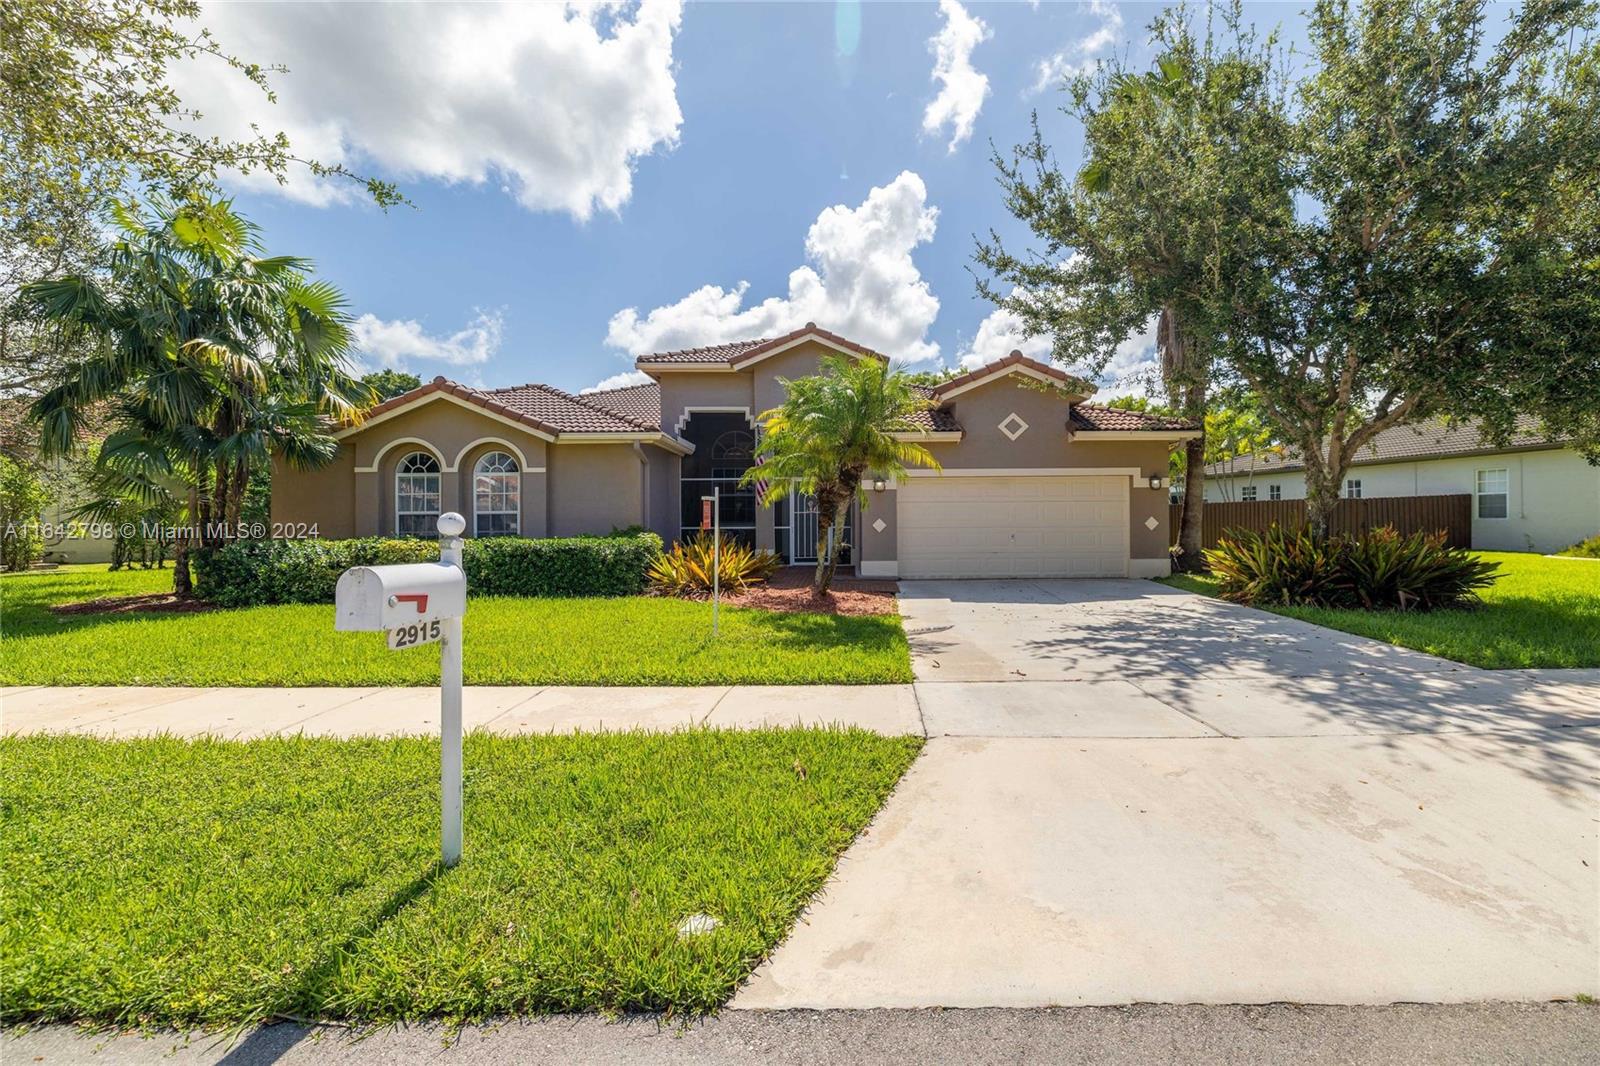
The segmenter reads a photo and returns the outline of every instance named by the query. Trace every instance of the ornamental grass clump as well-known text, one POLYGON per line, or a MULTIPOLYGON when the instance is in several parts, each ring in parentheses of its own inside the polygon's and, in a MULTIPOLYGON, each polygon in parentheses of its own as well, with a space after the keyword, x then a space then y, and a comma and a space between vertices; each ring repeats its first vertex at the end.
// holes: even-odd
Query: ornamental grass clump
MULTIPOLYGON (((651 592, 663 595, 697 598, 709 594, 712 588, 714 537, 702 534, 686 542, 675 543, 670 551, 663 552, 652 561, 647 572, 651 592)), ((723 535, 717 555, 716 570, 720 571, 720 586, 723 591, 740 591, 753 584, 764 582, 776 571, 781 561, 773 551, 754 548, 723 535)))
POLYGON ((1209 568, 1219 581, 1219 594, 1230 601, 1261 606, 1305 606, 1364 609, 1427 610, 1475 606, 1478 590, 1491 586, 1499 575, 1498 565, 1477 559, 1465 549, 1448 546, 1442 533, 1401 534, 1387 526, 1358 537, 1340 535, 1318 540, 1307 527, 1288 531, 1275 524, 1265 532, 1228 531, 1205 556, 1209 568))

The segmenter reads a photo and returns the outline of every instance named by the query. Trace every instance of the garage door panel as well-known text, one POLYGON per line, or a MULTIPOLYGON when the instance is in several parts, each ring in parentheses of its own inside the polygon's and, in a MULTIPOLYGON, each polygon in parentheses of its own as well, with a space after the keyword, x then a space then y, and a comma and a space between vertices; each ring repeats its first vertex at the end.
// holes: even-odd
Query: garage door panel
POLYGON ((946 476, 909 481, 899 489, 899 572, 908 577, 1123 576, 1126 572, 1127 550, 1128 478, 1106 476, 976 477, 946 476))

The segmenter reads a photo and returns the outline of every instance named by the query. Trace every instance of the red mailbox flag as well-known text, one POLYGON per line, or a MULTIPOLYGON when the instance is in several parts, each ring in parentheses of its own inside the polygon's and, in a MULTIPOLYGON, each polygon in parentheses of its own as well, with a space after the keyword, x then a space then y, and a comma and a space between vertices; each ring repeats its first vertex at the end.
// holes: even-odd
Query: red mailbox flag
POLYGON ((713 525, 712 502, 710 499, 702 499, 702 509, 701 530, 711 530, 713 525))

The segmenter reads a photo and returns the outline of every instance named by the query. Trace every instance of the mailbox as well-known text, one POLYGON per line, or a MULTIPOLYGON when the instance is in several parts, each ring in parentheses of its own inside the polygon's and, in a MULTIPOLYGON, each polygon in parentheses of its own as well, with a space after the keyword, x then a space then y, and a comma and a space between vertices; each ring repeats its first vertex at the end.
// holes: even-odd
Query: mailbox
POLYGON ((368 631, 391 630, 423 621, 463 617, 466 605, 466 581, 464 571, 458 566, 441 562, 351 568, 341 575, 336 586, 336 631, 368 631))

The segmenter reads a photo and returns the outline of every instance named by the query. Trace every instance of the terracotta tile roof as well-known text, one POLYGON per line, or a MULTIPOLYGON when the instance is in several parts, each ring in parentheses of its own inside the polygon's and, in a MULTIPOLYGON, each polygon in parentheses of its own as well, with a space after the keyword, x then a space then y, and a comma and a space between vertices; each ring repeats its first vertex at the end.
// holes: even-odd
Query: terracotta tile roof
POLYGON ((1090 395, 1096 390, 1093 385, 1058 368, 1024 356, 1019 350, 1013 350, 1008 356, 982 365, 969 372, 942 382, 934 390, 937 395, 944 395, 960 387, 985 378, 1014 366, 1019 366, 1054 379, 1079 391, 1079 395, 1090 395))
MULTIPOLYGON (((435 393, 445 393, 553 437, 565 434, 657 432, 659 423, 659 390, 655 385, 636 387, 656 390, 653 410, 642 397, 631 396, 609 403, 604 398, 593 400, 578 397, 547 385, 531 384, 491 390, 474 389, 441 377, 386 401, 367 411, 367 420, 408 405, 435 393)), ((614 393, 632 392, 636 390, 610 390, 614 393)), ((360 427, 348 427, 346 433, 360 427)))
POLYGON ((589 396, 576 396, 547 385, 532 383, 524 385, 478 392, 482 396, 505 407, 531 417, 564 433, 638 432, 657 429, 659 424, 659 391, 657 395, 656 416, 652 421, 621 409, 605 405, 589 396))
POLYGON ((686 349, 642 355, 636 359, 636 364, 694 364, 731 365, 732 361, 752 349, 771 343, 771 339, 760 338, 749 340, 743 340, 686 349))
POLYGON ((858 343, 819 327, 814 322, 808 322, 801 327, 776 337, 734 341, 694 348, 641 355, 636 360, 636 365, 714 365, 736 367, 758 358, 766 353, 807 335, 814 335, 842 349, 865 355, 882 356, 858 343))
MULTIPOLYGON (((443 393, 471 402, 491 412, 524 424, 549 436, 558 435, 561 431, 559 427, 544 421, 531 412, 506 405, 493 395, 458 384, 440 376, 417 388, 389 399, 368 410, 365 416, 367 420, 412 403, 435 393, 443 393)), ((352 425, 343 431, 347 433, 359 428, 352 425)))
POLYGON ((659 383, 647 382, 641 384, 610 389, 585 392, 578 395, 579 400, 594 406, 598 406, 644 424, 651 428, 658 428, 660 424, 661 408, 661 395, 659 383))
MULTIPOLYGON (((918 412, 910 419, 917 428, 938 432, 960 432, 963 428, 949 410, 935 406, 918 412)), ((913 383, 912 390, 925 399, 936 402, 935 387, 913 383)))
POLYGON ((1071 407, 1069 422, 1070 428, 1075 431, 1135 431, 1190 430, 1198 428, 1196 424, 1190 421, 1098 405, 1076 404, 1071 407))
MULTIPOLYGON (((1438 419, 1394 426, 1380 432, 1352 458, 1352 465, 1361 465, 1563 446, 1563 442, 1544 431, 1534 415, 1517 416, 1512 436, 1504 446, 1495 446, 1486 441, 1477 426, 1466 422, 1450 426, 1438 419)), ((1280 452, 1265 452, 1227 463, 1210 464, 1205 468, 1207 476, 1220 476, 1301 471, 1305 466, 1292 448, 1280 452)))

